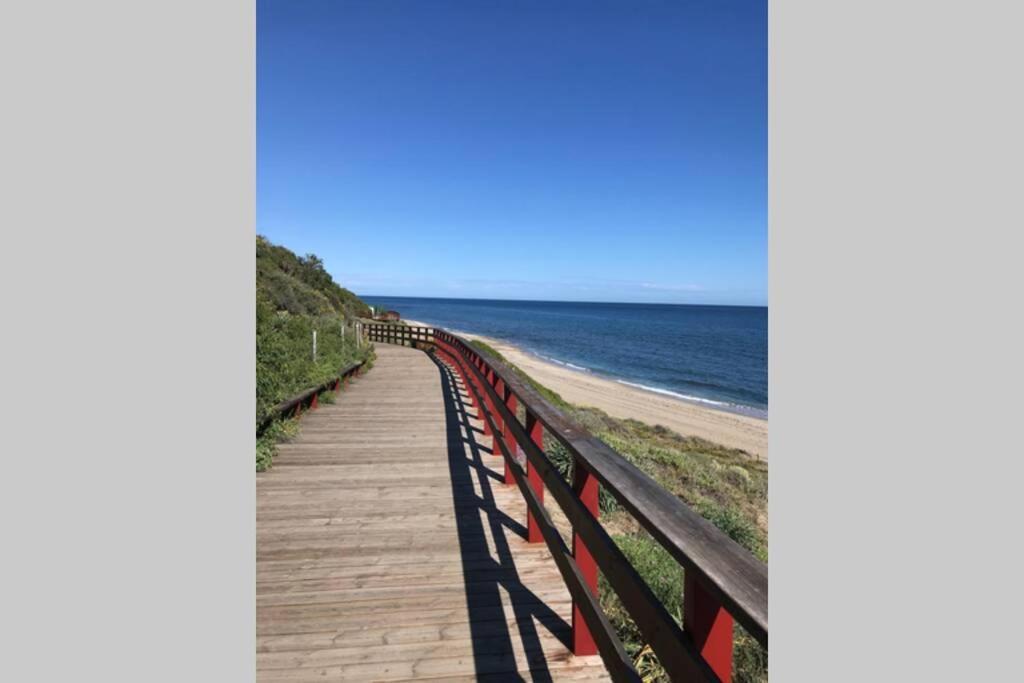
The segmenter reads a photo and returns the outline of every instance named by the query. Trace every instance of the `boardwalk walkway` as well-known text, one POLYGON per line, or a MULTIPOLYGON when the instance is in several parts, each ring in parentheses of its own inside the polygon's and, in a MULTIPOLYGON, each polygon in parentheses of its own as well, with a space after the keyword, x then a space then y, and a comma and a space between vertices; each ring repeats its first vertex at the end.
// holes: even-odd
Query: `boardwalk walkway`
POLYGON ((516 488, 501 483, 502 461, 490 453, 490 437, 482 437, 482 424, 466 415, 464 391, 444 368, 422 351, 378 343, 376 366, 339 395, 336 404, 324 404, 303 418, 299 437, 281 446, 272 469, 257 475, 257 668, 259 681, 385 681, 413 679, 545 681, 607 679, 600 657, 575 657, 569 653, 570 597, 544 544, 528 545, 524 539, 525 504, 516 488))

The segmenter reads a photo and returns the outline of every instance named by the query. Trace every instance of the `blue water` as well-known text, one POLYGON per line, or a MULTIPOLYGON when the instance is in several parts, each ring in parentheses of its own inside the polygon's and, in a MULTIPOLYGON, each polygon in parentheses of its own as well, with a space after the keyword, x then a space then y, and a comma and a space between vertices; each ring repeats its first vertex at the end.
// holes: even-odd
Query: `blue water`
POLYGON ((547 360, 645 389, 723 409, 767 417, 767 307, 700 306, 696 305, 585 303, 479 300, 362 296, 368 304, 399 311, 401 316, 441 327, 501 339, 547 360))

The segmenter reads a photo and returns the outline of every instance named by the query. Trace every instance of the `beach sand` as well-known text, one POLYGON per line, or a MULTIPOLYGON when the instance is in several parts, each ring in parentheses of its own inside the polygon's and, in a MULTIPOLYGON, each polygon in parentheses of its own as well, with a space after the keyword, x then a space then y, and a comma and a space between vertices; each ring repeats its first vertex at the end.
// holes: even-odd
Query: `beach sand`
MULTIPOLYGON (((567 401, 578 405, 596 407, 617 418, 632 418, 651 425, 662 425, 686 436, 695 436, 729 447, 743 450, 760 459, 767 460, 768 421, 702 406, 682 400, 621 384, 612 380, 563 367, 536 357, 506 342, 474 334, 458 332, 464 338, 481 340, 493 347, 537 381, 559 394, 567 401)), ((414 326, 431 326, 414 320, 404 320, 414 326)))

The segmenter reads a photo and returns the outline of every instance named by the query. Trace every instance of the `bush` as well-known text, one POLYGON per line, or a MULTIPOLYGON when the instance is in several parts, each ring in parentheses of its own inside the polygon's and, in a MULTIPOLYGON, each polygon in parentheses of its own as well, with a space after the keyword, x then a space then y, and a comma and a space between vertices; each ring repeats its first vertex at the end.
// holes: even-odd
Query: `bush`
POLYGON ((299 426, 297 418, 274 420, 257 440, 256 449, 256 470, 260 472, 265 471, 271 467, 273 459, 276 454, 276 444, 291 439, 298 433, 299 426))

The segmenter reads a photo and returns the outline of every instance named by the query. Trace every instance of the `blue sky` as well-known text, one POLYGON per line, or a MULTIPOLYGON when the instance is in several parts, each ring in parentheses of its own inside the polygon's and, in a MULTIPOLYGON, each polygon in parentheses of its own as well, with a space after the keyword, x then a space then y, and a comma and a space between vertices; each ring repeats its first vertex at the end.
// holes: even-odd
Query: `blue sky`
POLYGON ((305 1, 257 1, 257 232, 298 253, 317 253, 338 282, 360 294, 482 298, 766 305, 767 301, 767 23, 765 2, 573 2, 305 1))

